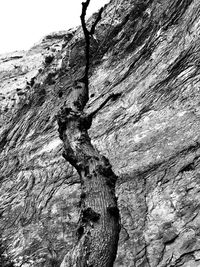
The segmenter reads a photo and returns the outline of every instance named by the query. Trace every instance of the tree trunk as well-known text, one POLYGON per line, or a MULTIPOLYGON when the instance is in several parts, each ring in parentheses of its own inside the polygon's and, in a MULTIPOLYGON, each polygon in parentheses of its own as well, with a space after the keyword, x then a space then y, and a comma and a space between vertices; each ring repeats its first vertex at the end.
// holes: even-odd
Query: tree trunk
POLYGON ((83 99, 85 87, 82 85, 74 89, 76 93, 73 107, 67 108, 63 108, 58 116, 59 133, 64 145, 64 150, 63 157, 72 165, 73 165, 79 174, 81 181, 81 196, 80 203, 81 211, 77 233, 77 242, 72 251, 69 252, 62 263, 62 267, 73 266, 88 267, 86 266, 98 267, 96 266, 106 267, 113 266, 117 250, 120 226, 119 221, 119 213, 117 205, 117 200, 115 196, 115 185, 117 178, 113 172, 110 163, 105 157, 100 155, 98 151, 92 146, 88 131, 92 122, 92 117, 79 110, 83 99))
POLYGON ((81 180, 81 195, 80 204, 81 212, 77 232, 77 243, 72 250, 68 254, 61 265, 63 267, 70 267, 74 266, 81 267, 112 267, 116 256, 120 229, 119 218, 119 211, 117 205, 117 200, 115 194, 115 185, 117 178, 112 169, 108 159, 100 155, 98 151, 92 146, 90 138, 88 134, 88 130, 91 126, 93 117, 111 98, 115 99, 116 95, 111 95, 92 113, 88 115, 83 111, 89 98, 89 81, 88 77, 89 73, 90 43, 90 37, 94 34, 96 26, 100 20, 103 9, 101 8, 95 21, 89 31, 87 28, 85 20, 86 13, 90 0, 86 0, 82 5, 81 22, 86 44, 85 49, 85 72, 82 79, 74 83, 73 96, 71 107, 64 107, 61 111, 58 116, 59 133, 64 145, 64 151, 63 156, 77 171, 81 180))

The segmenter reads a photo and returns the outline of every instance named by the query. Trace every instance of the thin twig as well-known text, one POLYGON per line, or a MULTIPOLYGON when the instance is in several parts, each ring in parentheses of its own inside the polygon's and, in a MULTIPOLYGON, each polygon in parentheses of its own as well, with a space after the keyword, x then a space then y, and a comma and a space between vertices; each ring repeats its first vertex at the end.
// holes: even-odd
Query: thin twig
POLYGON ((98 23, 101 19, 101 17, 103 10, 103 6, 99 11, 98 15, 96 19, 91 28, 90 32, 89 32, 92 37, 93 33, 94 35, 95 29, 98 23))
POLYGON ((110 99, 111 100, 114 101, 121 96, 121 93, 118 93, 114 94, 114 93, 110 95, 100 104, 100 106, 88 115, 89 118, 93 118, 107 103, 110 99))

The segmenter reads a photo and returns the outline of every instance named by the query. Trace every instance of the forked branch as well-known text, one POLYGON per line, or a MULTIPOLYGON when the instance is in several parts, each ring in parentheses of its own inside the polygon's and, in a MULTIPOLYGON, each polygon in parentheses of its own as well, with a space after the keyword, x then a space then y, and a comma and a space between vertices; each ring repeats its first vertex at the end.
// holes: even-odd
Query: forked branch
POLYGON ((86 0, 86 2, 82 2, 82 12, 80 17, 83 31, 85 39, 85 54, 86 60, 85 69, 85 73, 84 77, 85 85, 88 92, 88 86, 89 82, 88 79, 90 60, 90 39, 93 34, 94 36, 95 29, 98 23, 101 19, 102 11, 103 13, 103 8, 100 9, 96 19, 92 25, 90 30, 87 28, 85 19, 86 15, 86 12, 90 2, 90 0, 86 0))
POLYGON ((90 2, 90 0, 85 1, 87 2, 82 2, 82 10, 81 17, 80 15, 82 27, 86 41, 89 37, 89 32, 87 28, 85 20, 86 12, 90 2))

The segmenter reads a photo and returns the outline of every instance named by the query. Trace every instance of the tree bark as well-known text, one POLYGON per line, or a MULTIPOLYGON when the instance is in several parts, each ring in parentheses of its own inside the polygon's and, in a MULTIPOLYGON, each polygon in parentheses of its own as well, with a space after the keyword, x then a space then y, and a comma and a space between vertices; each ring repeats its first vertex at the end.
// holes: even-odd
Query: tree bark
MULTIPOLYGON (((81 181, 81 200, 80 198, 81 212, 77 233, 77 243, 65 258, 61 266, 64 267, 70 266, 84 267, 91 266, 95 267, 99 266, 106 267, 113 266, 116 255, 120 228, 119 219, 119 213, 117 205, 117 200, 115 196, 115 185, 117 178, 112 169, 108 159, 100 155, 98 151, 92 146, 88 131, 92 122, 92 116, 88 115, 82 111, 79 111, 74 104, 73 107, 62 109, 58 116, 59 133, 64 145, 64 150, 63 157, 72 165, 73 165, 79 174, 81 181)), ((78 96, 83 95, 80 90, 73 102, 79 102, 81 98, 78 96)))
POLYGON ((99 13, 90 31, 86 28, 85 17, 87 8, 89 4, 90 0, 82 3, 82 8, 81 21, 86 43, 85 52, 86 60, 85 69, 85 73, 82 79, 74 83, 72 102, 71 107, 63 107, 58 115, 58 124, 60 137, 64 145, 64 149, 63 156, 77 171, 80 177, 81 183, 81 195, 80 204, 81 212, 77 232, 77 242, 72 250, 65 257, 60 267, 112 267, 116 256, 120 229, 119 216, 119 211, 117 205, 117 199, 115 195, 115 185, 117 178, 112 169, 108 159, 103 156, 92 146, 90 138, 88 134, 88 130, 91 126, 93 118, 96 114, 110 99, 115 100, 118 95, 110 95, 92 114, 85 114, 84 108, 89 98, 89 78, 88 80, 89 67, 90 37, 94 34, 95 28, 101 17, 103 9, 100 9, 99 13))

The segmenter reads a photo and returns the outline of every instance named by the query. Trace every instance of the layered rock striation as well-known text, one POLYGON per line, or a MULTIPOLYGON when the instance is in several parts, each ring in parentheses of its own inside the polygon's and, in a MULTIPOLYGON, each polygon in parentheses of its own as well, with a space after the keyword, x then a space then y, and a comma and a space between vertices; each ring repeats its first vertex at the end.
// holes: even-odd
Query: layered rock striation
MULTIPOLYGON (((196 267, 200 265, 200 134, 200 37, 200 4, 198 0, 142 0, 112 0, 106 5, 91 46, 90 91, 90 99, 86 111, 91 112, 111 94, 115 93, 121 95, 116 101, 110 101, 95 117, 90 132, 95 147, 109 159, 118 178, 116 187, 121 217, 121 231, 117 257, 114 266, 160 267, 171 266, 196 267)), ((16 266, 28 267, 59 266, 66 254, 73 246, 79 215, 80 182, 77 173, 62 157, 62 145, 58 135, 56 116, 63 103, 70 103, 73 94, 72 85, 80 76, 84 67, 84 40, 81 28, 49 35, 27 52, 18 52, 0 57, 0 99, 1 103, 0 126, 0 222, 1 238, 16 266)), ((95 14, 88 20, 89 25, 95 18, 95 14)))

